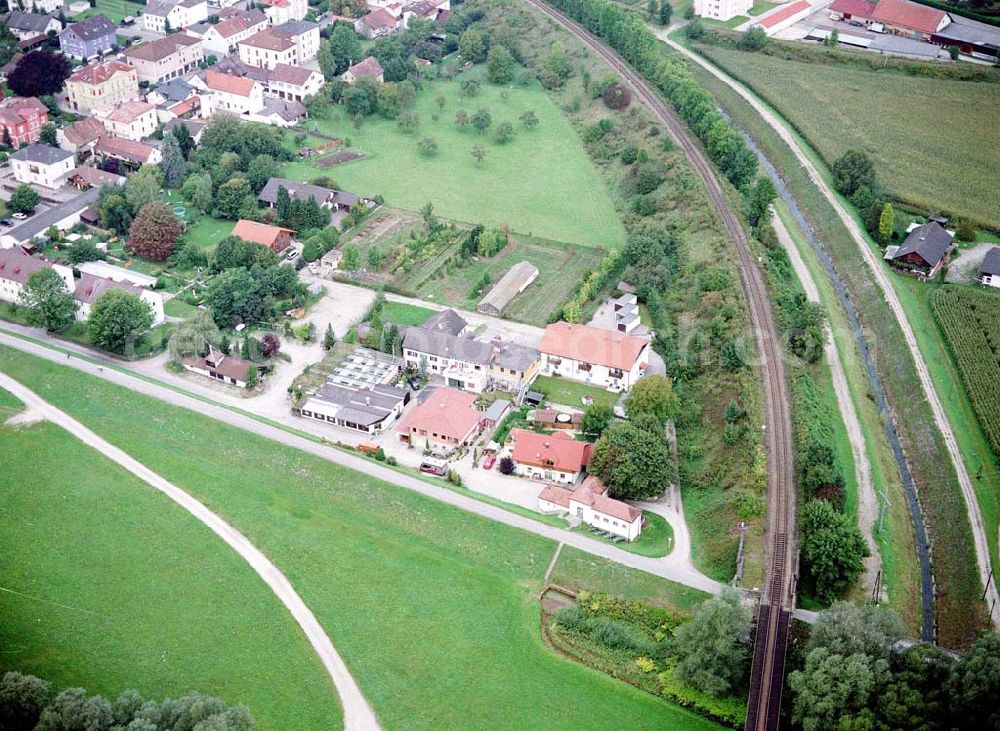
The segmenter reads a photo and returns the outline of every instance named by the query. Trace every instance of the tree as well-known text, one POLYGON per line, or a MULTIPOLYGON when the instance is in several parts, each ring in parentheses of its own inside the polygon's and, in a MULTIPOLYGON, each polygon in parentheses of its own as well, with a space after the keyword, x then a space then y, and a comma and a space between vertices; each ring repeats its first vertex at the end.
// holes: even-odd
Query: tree
POLYGON ((331 324, 328 324, 327 328, 326 328, 322 342, 322 346, 324 350, 331 350, 336 344, 336 337, 331 324))
POLYGON ((192 174, 185 180, 181 190, 181 195, 203 213, 209 213, 212 209, 214 204, 213 187, 211 175, 207 172, 200 174, 192 174))
POLYGON ((505 144, 514 139, 515 135, 513 124, 508 121, 504 121, 497 126, 495 133, 495 139, 498 144, 505 144))
POLYGON ((481 85, 479 80, 471 77, 466 77, 460 83, 460 97, 473 97, 479 95, 481 85))
POLYGON ((72 67, 67 57, 42 50, 36 50, 25 54, 18 62, 16 67, 8 76, 7 85, 16 95, 24 97, 37 97, 56 94, 61 91, 67 78, 71 75, 72 67))
POLYGON ((860 653, 846 656, 835 654, 824 648, 817 648, 807 654, 804 669, 789 674, 788 685, 794 694, 791 718, 806 731, 819 731, 836 728, 873 728, 870 708, 872 694, 879 685, 887 680, 888 664, 886 660, 873 658, 860 653))
POLYGON ((93 305, 87 324, 92 341, 99 347, 113 352, 122 353, 143 333, 153 325, 153 313, 151 307, 137 295, 122 289, 115 288, 103 293, 93 305))
POLYGON ((639 380, 632 388, 625 400, 625 406, 626 412, 630 419, 645 414, 650 414, 657 418, 662 428, 671 419, 675 417, 679 409, 679 399, 673 391, 671 379, 667 376, 656 374, 651 374, 639 380))
POLYGON ((669 452, 663 439, 626 422, 610 426, 595 443, 588 471, 600 478, 607 485, 612 496, 619 499, 639 499, 662 494, 669 485, 674 474, 669 452))
POLYGON ((674 648, 678 658, 677 673, 689 685, 717 697, 731 694, 744 687, 749 673, 751 616, 750 610, 742 606, 739 593, 728 587, 719 595, 703 602, 696 612, 692 620, 680 626, 675 635, 674 648))
POLYGON ((163 261, 173 254, 177 239, 183 231, 183 225, 168 203, 162 202, 154 202, 146 205, 140 210, 129 229, 128 246, 140 256, 156 261, 163 261))
POLYGON ((498 466, 498 470, 501 474, 509 476, 514 474, 516 466, 512 458, 508 456, 501 458, 498 466))
POLYGON ((349 271, 356 271, 360 266, 360 249, 354 244, 347 244, 342 251, 342 264, 345 269, 349 271))
POLYGON ((261 340, 261 353, 266 358, 273 358, 280 352, 280 339, 273 333, 267 332, 269 333, 264 334, 261 340))
POLYGON ((618 110, 624 109, 629 106, 631 99, 630 93, 625 85, 616 81, 605 88, 601 95, 604 103, 609 109, 618 110))
POLYGON ((971 218, 964 217, 958 221, 956 236, 960 241, 971 242, 975 240, 976 232, 976 224, 971 218))
POLYGON ((894 226, 894 213, 891 203, 885 203, 883 207, 879 220, 878 228, 879 238, 882 242, 886 242, 890 240, 894 226))
POLYGON ((343 102, 348 114, 355 116, 368 117, 378 111, 378 104, 380 93, 379 84, 375 79, 364 77, 354 82, 344 93, 343 102))
POLYGON ((30 215, 34 214, 35 209, 42 199, 36 191, 26 184, 20 184, 15 190, 8 202, 8 208, 13 211, 30 215))
POLYGON ((113 192, 113 186, 102 188, 101 195, 98 200, 102 227, 112 231, 121 236, 126 236, 132 221, 132 214, 131 209, 123 196, 113 192))
POLYGON ((163 158, 161 165, 164 177, 164 181, 167 187, 175 189, 181 185, 186 171, 186 165, 184 154, 176 137, 171 134, 166 134, 163 139, 161 150, 163 158))
POLYGON ((647 0, 647 19, 651 21, 656 16, 657 10, 657 0, 647 0))
POLYGON ((757 228, 766 215, 769 208, 776 196, 777 192, 770 178, 766 175, 758 175, 748 197, 746 204, 747 217, 752 227, 757 228))
POLYGON ((276 162, 270 155, 257 155, 252 160, 247 168, 245 178, 255 194, 259 194, 271 178, 277 176, 280 171, 276 162))
POLYGON ((250 363, 247 368, 247 372, 245 380, 246 382, 246 389, 251 390, 257 386, 259 378, 258 370, 256 366, 250 363))
POLYGON ((851 197, 860 189, 864 187, 874 190, 879 189, 874 168, 874 164, 868 154, 860 150, 853 149, 848 151, 833 164, 832 169, 836 189, 845 196, 851 197))
POLYGON ((212 260, 212 266, 214 271, 223 271, 229 269, 242 268, 251 269, 254 265, 258 265, 266 269, 277 264, 277 255, 267 247, 251 242, 230 235, 220 240, 216 247, 212 260))
POLYGON ((139 170, 128 178, 125 187, 125 198, 130 208, 132 215, 136 215, 146 205, 160 200, 160 191, 163 186, 163 179, 161 170, 157 165, 143 164, 139 170))
POLYGON ((550 48, 550 52, 539 75, 539 80, 546 89, 557 89, 562 87, 572 72, 572 66, 569 60, 564 46, 558 42, 554 42, 550 48))
POLYGON ((283 186, 279 186, 276 196, 275 208, 276 216, 276 221, 281 225, 285 225, 290 222, 292 214, 292 204, 290 195, 287 189, 283 186))
POLYGON ((658 17, 660 25, 665 27, 669 25, 671 21, 673 10, 671 3, 666 0, 661 0, 659 8, 659 13, 658 17))
POLYGON ((255 199, 249 183, 243 177, 234 177, 219 186, 215 199, 217 215, 222 218, 233 219, 241 218, 246 207, 248 200, 255 208, 255 199))
POLYGON ((487 73, 489 81, 496 84, 507 84, 514 80, 515 62, 514 58, 508 49, 502 45, 493 45, 487 56, 487 73))
POLYGON ((899 616, 893 611, 882 607, 867 605, 862 606, 849 602, 836 602, 828 609, 820 613, 812 628, 807 646, 807 651, 821 647, 844 657, 856 654, 885 658, 890 656, 893 645, 906 636, 905 629, 899 616))
POLYGON ((480 145, 474 145, 471 151, 472 156, 475 158, 477 164, 481 165, 487 153, 486 149, 480 145))
POLYGON ((199 308, 182 323, 177 326, 172 332, 168 344, 168 349, 171 360, 178 361, 184 357, 202 355, 206 353, 210 346, 220 342, 220 333, 211 313, 207 310, 199 308))
POLYGON ((613 419, 613 410, 609 407, 597 404, 593 404, 585 410, 581 423, 581 432, 588 437, 595 440, 601 436, 607 429, 610 425, 613 419))
POLYGON ((1000 633, 984 635, 956 664, 947 688, 954 717, 954 726, 960 728, 1000 728, 1000 633))
POLYGON ((465 59, 474 63, 480 63, 486 60, 488 49, 486 36, 480 29, 473 27, 468 27, 461 35, 459 41, 459 53, 465 59))
POLYGON ((76 304, 72 294, 62 276, 52 268, 43 268, 31 274, 21 292, 19 304, 27 309, 27 318, 30 325, 44 328, 50 332, 58 332, 69 326, 75 320, 76 304))
POLYGON ((763 28, 758 26, 754 26, 741 34, 737 45, 740 50, 754 52, 763 49, 767 44, 769 39, 763 28))
POLYGON ((536 113, 532 110, 528 110, 521 114, 519 119, 525 128, 530 130, 537 126, 539 122, 536 113))
POLYGON ((185 124, 181 123, 172 128, 171 135, 177 140, 185 160, 188 158, 191 152, 197 146, 188 128, 185 124))
POLYGON ((875 717, 879 719, 883 728, 902 729, 941 729, 950 727, 948 684, 952 671, 953 661, 946 652, 932 645, 921 643, 893 653, 890 662, 891 680, 879 688, 873 700, 875 717))
POLYGON ((438 150, 438 142, 434 137, 428 136, 424 136, 418 143, 418 147, 422 155, 429 157, 435 155, 438 150))
POLYGON ((492 122, 491 116, 488 110, 484 108, 479 108, 472 116, 470 121, 478 132, 481 137, 490 126, 492 122))
POLYGON ((816 597, 824 603, 829 603, 843 595, 863 571, 863 560, 870 554, 861 534, 850 518, 836 511, 830 503, 824 500, 811 500, 802 512, 802 556, 805 572, 813 584, 816 597))
POLYGON ((40 143, 54 146, 58 146, 57 127, 51 123, 42 124, 40 131, 39 141, 40 143))
POLYGON ((14 731, 22 729, 34 729, 44 709, 50 701, 51 688, 49 683, 31 675, 24 675, 18 672, 8 671, 0 679, 0 727, 14 731))
MULTIPOLYGON (((329 41, 329 51, 335 66, 333 76, 338 76, 343 73, 353 64, 362 59, 362 48, 361 41, 356 32, 349 26, 339 22, 334 28, 329 41)), ((332 80, 332 77, 328 76, 328 80, 332 80)), ((323 73, 326 74, 326 68, 323 73)))
POLYGON ((458 109, 456 112, 455 121, 456 125, 460 128, 464 128, 469 122, 469 118, 467 112, 463 109, 458 109))
POLYGON ((960 51, 959 47, 954 45, 950 45, 947 49, 951 60, 958 60, 960 51))
POLYGON ((89 241, 79 240, 68 247, 65 251, 66 257, 70 264, 74 265, 90 261, 105 260, 107 256, 97 248, 95 244, 89 241))
MULTIPOLYGON (((269 293, 261 280, 244 267, 225 271, 213 280, 209 286, 205 302, 210 309, 216 322, 228 327, 242 323, 253 324, 266 319, 272 312, 269 293)), ((295 271, 290 267, 279 267, 290 271, 294 277, 295 271)), ((258 268, 254 267, 254 272, 259 273, 258 268)))

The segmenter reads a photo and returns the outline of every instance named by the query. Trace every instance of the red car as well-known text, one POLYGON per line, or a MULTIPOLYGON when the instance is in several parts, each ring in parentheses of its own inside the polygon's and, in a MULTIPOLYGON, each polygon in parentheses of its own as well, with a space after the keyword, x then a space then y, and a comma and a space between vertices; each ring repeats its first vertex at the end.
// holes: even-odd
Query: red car
POLYGON ((483 461, 482 465, 483 469, 487 469, 488 470, 492 468, 496 460, 496 456, 492 454, 486 456, 483 461))

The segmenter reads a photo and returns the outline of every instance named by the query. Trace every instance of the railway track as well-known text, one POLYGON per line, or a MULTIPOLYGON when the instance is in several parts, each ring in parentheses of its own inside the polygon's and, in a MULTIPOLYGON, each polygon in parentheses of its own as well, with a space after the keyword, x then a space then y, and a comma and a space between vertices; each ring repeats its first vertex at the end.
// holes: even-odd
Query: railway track
POLYGON ((794 471, 790 409, 782 359, 782 345, 777 333, 763 276, 750 251, 748 237, 732 208, 702 148, 691 132, 661 97, 631 66, 579 24, 539 0, 524 0, 578 38, 593 52, 606 61, 632 89, 634 96, 651 110, 662 122, 675 142, 684 152, 703 184, 736 249, 741 269, 741 279, 748 301, 762 375, 765 410, 765 439, 768 463, 768 511, 765 580, 759 609, 750 688, 746 729, 778 729, 788 631, 794 605, 795 569, 797 563, 794 471))

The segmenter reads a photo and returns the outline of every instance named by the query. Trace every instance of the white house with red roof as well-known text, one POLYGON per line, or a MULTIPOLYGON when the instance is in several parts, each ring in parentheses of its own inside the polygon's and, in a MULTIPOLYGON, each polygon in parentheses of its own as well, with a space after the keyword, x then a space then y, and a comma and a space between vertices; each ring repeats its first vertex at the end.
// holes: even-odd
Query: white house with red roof
POLYGON ((538 509, 544 513, 568 514, 571 518, 601 531, 631 542, 638 538, 642 530, 643 518, 641 510, 629 504, 609 497, 607 489, 599 479, 589 475, 579 487, 572 488, 561 485, 550 485, 544 488, 538 497, 538 509))
POLYGON ((648 366, 650 343, 648 339, 627 335, 614 331, 561 321, 547 326, 539 347, 542 359, 541 374, 563 377, 615 391, 629 390, 643 374, 648 366))
POLYGON ((291 21, 304 19, 308 11, 308 4, 307 0, 259 0, 258 5, 262 6, 265 13, 270 20, 272 25, 279 25, 291 21))
POLYGON ((565 432, 557 431, 550 435, 543 434, 523 429, 513 429, 510 434, 513 445, 511 457, 515 465, 515 473, 527 478, 571 485, 575 485, 582 476, 590 460, 593 447, 591 443, 577 440, 565 432))
POLYGON ((247 77, 240 77, 208 70, 205 74, 205 91, 200 94, 202 116, 206 118, 217 112, 226 112, 238 115, 255 114, 264 108, 263 94, 264 88, 259 82, 247 77))
POLYGON ((99 107, 93 110, 93 117, 101 121, 109 133, 117 137, 138 141, 150 136, 155 132, 158 122, 156 106, 147 102, 134 100, 122 102, 113 106, 99 107))
POLYGON ((270 22, 265 14, 257 9, 245 11, 229 8, 219 12, 220 21, 214 25, 207 23, 199 23, 187 29, 188 33, 200 37, 206 53, 216 55, 220 57, 236 51, 239 42, 246 39, 267 27, 270 22))
POLYGON ((402 25, 400 18, 393 15, 387 9, 379 7, 371 11, 354 23, 356 32, 369 40, 389 35, 397 31, 402 25))
POLYGON ((478 434, 482 414, 474 406, 476 394, 443 387, 434 389, 423 401, 412 408, 397 425, 397 432, 401 442, 420 449, 427 447, 433 452, 443 454, 472 442, 478 434))
POLYGON ((81 273, 80 278, 75 280, 75 286, 72 291, 77 304, 76 319, 80 321, 88 320, 93 305, 104 294, 113 289, 120 289, 136 295, 150 307, 153 317, 153 326, 160 324, 165 320, 162 297, 158 292, 123 281, 120 282, 86 273, 81 273))

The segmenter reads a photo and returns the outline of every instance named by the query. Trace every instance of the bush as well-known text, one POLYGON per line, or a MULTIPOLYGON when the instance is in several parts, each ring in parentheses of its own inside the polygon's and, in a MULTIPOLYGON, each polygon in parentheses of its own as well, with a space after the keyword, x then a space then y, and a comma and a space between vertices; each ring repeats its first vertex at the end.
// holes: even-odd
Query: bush
POLYGON ((629 106, 631 99, 630 93, 626 87, 619 82, 615 82, 604 89, 601 96, 604 103, 609 109, 618 110, 624 109, 629 106))
POLYGON ((620 153, 620 158, 621 162, 627 165, 633 164, 637 161, 639 154, 639 148, 633 144, 627 144, 622 149, 620 153))
POLYGON ((499 463, 498 469, 501 474, 506 475, 513 475, 515 471, 515 462, 509 457, 503 457, 499 463))

